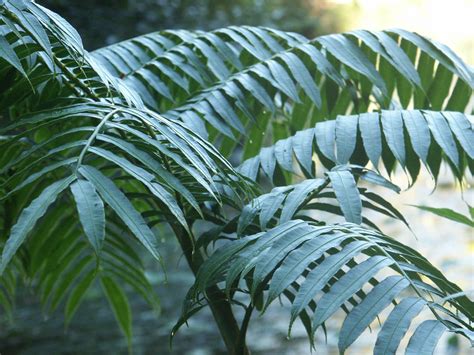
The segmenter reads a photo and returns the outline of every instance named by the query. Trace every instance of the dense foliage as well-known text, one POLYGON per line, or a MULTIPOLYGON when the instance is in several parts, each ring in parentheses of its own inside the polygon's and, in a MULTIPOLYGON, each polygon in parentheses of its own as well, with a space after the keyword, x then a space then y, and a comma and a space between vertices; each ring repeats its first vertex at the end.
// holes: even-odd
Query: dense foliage
POLYGON ((245 333, 254 311, 264 313, 269 304, 282 297, 291 303, 290 327, 299 317, 313 346, 315 332, 341 307, 347 314, 340 331, 339 348, 343 353, 387 306, 392 310, 382 323, 374 350, 376 354, 392 354, 397 350, 413 319, 424 310, 431 318, 418 324, 407 345, 407 354, 433 353, 440 336, 447 330, 473 340, 474 303, 421 254, 385 234, 364 215, 367 209, 407 222, 387 200, 358 185, 361 180, 400 192, 399 188, 382 175, 382 165, 389 178, 399 165, 414 184, 422 166, 437 180, 442 164, 447 164, 460 184, 474 168, 474 133, 468 112, 474 85, 474 71, 446 46, 405 30, 373 32, 363 30, 308 39, 298 34, 261 27, 230 27, 209 31, 167 30, 144 35, 90 52, 86 51, 77 32, 62 17, 29 0, 2 0, 0 11, 1 198, 0 219, 2 244, 0 303, 8 313, 12 309, 16 285, 20 280, 36 290, 47 313, 64 306, 66 322, 70 321, 91 285, 99 282, 127 339, 132 340, 131 314, 126 291, 133 289, 155 307, 159 304, 145 275, 139 247, 161 262, 157 238, 174 234, 197 280, 185 298, 183 312, 171 334, 202 308, 209 305, 229 352, 246 353, 245 333), (340 223, 327 223, 320 211, 340 216, 340 223), (245 315, 240 326, 232 310, 244 306, 245 315), (196 227, 199 221, 206 221, 206 229, 196 227))

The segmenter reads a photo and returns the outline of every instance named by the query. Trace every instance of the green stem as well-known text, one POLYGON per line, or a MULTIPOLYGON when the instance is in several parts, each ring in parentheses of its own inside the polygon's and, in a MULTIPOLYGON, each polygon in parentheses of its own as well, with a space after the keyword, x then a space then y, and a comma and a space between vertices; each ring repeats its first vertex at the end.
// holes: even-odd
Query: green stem
POLYGON ((240 331, 235 350, 235 354, 245 354, 247 350, 246 347, 246 335, 248 327, 254 307, 250 304, 249 304, 246 310, 242 323, 240 330, 240 331))
POLYGON ((104 117, 101 121, 97 126, 87 141, 78 158, 77 164, 76 167, 76 172, 82 164, 84 157, 88 150, 95 140, 97 136, 102 128, 110 118, 114 116, 116 113, 120 111, 120 109, 115 109, 106 115, 104 117))
POLYGON ((55 62, 62 71, 67 78, 69 79, 78 87, 90 98, 91 98, 96 101, 100 100, 99 96, 98 96, 87 86, 74 74, 70 72, 68 68, 55 56, 53 54, 53 58, 55 62))

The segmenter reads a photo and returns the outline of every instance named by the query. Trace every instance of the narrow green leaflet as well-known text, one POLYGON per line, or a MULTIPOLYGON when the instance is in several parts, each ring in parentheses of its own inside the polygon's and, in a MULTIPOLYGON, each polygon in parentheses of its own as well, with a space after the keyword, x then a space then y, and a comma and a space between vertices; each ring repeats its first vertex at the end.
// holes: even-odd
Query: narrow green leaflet
POLYGON ((348 116, 338 116, 336 120, 336 124, 335 129, 336 133, 336 139, 337 159, 339 164, 344 164, 348 163, 354 151, 356 144, 358 120, 358 115, 350 115, 348 116))
POLYGON ((317 307, 313 317, 313 328, 315 329, 328 319, 339 307, 375 275, 381 269, 392 264, 392 260, 386 257, 380 256, 374 256, 352 268, 346 273, 330 288, 329 292, 324 294, 318 302, 318 307, 317 307))
POLYGON ((445 208, 436 208, 423 205, 410 205, 419 209, 430 212, 437 215, 451 220, 460 223, 464 224, 470 227, 474 227, 474 220, 451 209, 445 208))
POLYGON ((294 171, 293 170, 293 159, 291 143, 292 143, 291 139, 284 139, 276 142, 274 152, 275 157, 279 165, 284 169, 290 172, 294 171))
POLYGON ((318 147, 323 155, 332 161, 337 161, 334 150, 335 134, 335 129, 336 123, 332 120, 330 121, 326 121, 317 123, 315 127, 315 131, 316 141, 318 147))
POLYGON ((60 193, 64 190, 75 180, 75 176, 71 176, 55 182, 43 190, 39 196, 26 208, 22 212, 16 223, 12 228, 8 239, 3 249, 0 267, 0 275, 3 273, 7 265, 33 228, 38 220, 45 214, 48 208, 57 198, 60 193))
POLYGON ((146 223, 146 222, 140 214, 134 207, 122 191, 117 187, 113 181, 108 178, 95 168, 90 166, 80 166, 79 173, 92 183, 103 199, 117 214, 129 228, 131 232, 135 235, 142 244, 159 262, 161 259, 158 249, 156 237, 146 223))
MULTIPOLYGON (((278 62, 274 60, 270 60, 266 63, 270 72, 269 74, 275 79, 275 85, 283 92, 293 100, 297 102, 300 102, 295 84, 283 66, 278 62)), ((272 78, 267 76, 266 80, 270 80, 272 78)), ((264 65, 262 68, 266 68, 264 65)))
POLYGON ((272 181, 275 168, 276 164, 276 160, 274 158, 274 154, 275 146, 270 146, 272 147, 266 147, 261 149, 260 154, 260 163, 263 171, 272 181))
POLYGON ((305 53, 313 62, 321 73, 328 76, 330 78, 339 86, 344 87, 344 80, 340 74, 332 65, 326 57, 313 45, 309 43, 303 43, 298 46, 298 49, 305 53))
POLYGON ((360 178, 364 180, 380 186, 382 186, 392 190, 398 193, 400 193, 401 189, 390 181, 382 176, 371 170, 365 170, 361 173, 360 178))
POLYGON ((14 5, 9 7, 9 10, 13 12, 21 21, 21 23, 25 28, 38 43, 51 59, 53 57, 52 52, 52 46, 50 42, 47 34, 45 30, 37 18, 29 12, 20 10, 14 5))
POLYGON ((84 297, 85 294, 92 284, 95 279, 96 275, 96 269, 89 271, 83 278, 81 281, 76 284, 74 288, 71 292, 66 304, 65 309, 65 320, 66 326, 72 319, 72 318, 84 297))
POLYGON ((386 96, 387 90, 385 84, 375 67, 369 60, 359 47, 357 46, 350 40, 341 34, 324 36, 317 39, 322 45, 344 64, 362 74, 372 81, 386 96))
POLYGON ((371 244, 365 241, 354 241, 343 248, 341 252, 337 253, 326 258, 324 260, 320 265, 309 272, 302 284, 293 302, 291 309, 291 314, 290 327, 297 317, 305 308, 316 295, 338 271, 343 266, 352 258, 363 250, 369 248, 371 244))
POLYGON ((261 208, 259 216, 260 226, 263 231, 266 228, 269 222, 274 216, 287 196, 279 191, 274 193, 270 193, 267 198, 262 201, 260 207, 261 208))
POLYGON ((321 107, 321 98, 319 90, 306 67, 300 59, 294 54, 288 51, 285 55, 281 55, 280 57, 288 66, 294 77, 303 90, 308 95, 318 108, 321 107))
POLYGON ((73 183, 70 187, 74 197, 80 220, 86 235, 97 254, 99 254, 105 237, 105 215, 103 202, 92 184, 86 180, 80 179, 73 183))
POLYGON ((167 184, 179 193, 192 205, 194 209, 200 213, 200 208, 196 200, 192 194, 181 182, 178 178, 166 170, 153 156, 138 148, 134 145, 130 143, 113 136, 99 134, 97 138, 98 139, 112 144, 131 155, 145 165, 163 180, 167 184))
POLYGON ((337 246, 341 243, 345 236, 338 233, 324 235, 324 237, 319 237, 318 233, 314 233, 314 238, 306 242, 296 249, 289 253, 289 254, 284 260, 281 266, 276 270, 271 282, 267 300, 265 306, 265 308, 288 287, 291 283, 297 279, 310 263, 322 256, 325 251, 337 246))
POLYGON ((293 144, 293 150, 298 161, 304 169, 308 173, 312 176, 313 175, 312 166, 313 147, 314 139, 314 129, 306 129, 308 130, 298 131, 291 139, 293 144))
POLYGON ((155 176, 138 166, 133 164, 128 160, 109 151, 98 147, 90 147, 89 151, 101 156, 110 161, 118 165, 132 176, 143 183, 149 189, 151 193, 162 201, 182 225, 186 228, 188 228, 185 218, 174 197, 164 188, 160 184, 153 182, 155 176))
POLYGON ((405 168, 406 162, 406 156, 404 138, 403 123, 402 119, 401 112, 397 111, 383 111, 381 120, 383 129, 387 143, 395 157, 400 163, 403 168, 405 168))
POLYGON ((13 49, 12 48, 10 44, 8 43, 3 34, 1 35, 0 36, 0 58, 2 58, 12 65, 14 67, 22 74, 26 77, 27 77, 27 75, 22 66, 20 60, 13 49))
POLYGON ((294 215, 298 209, 310 194, 317 190, 319 188, 325 183, 325 179, 312 179, 310 180, 306 180, 301 183, 296 185, 293 191, 291 191, 286 199, 282 210, 280 220, 280 224, 289 221, 294 215))
POLYGON ((243 248, 249 243, 253 241, 257 237, 248 237, 246 238, 240 239, 231 244, 230 247, 220 249, 212 255, 212 260, 208 259, 199 270, 198 274, 197 274, 195 283, 198 290, 205 290, 208 286, 215 276, 214 273, 218 272, 223 266, 228 265, 229 261, 234 257, 237 252, 243 248))
POLYGON ((392 59, 395 67, 404 77, 420 88, 422 88, 421 79, 413 64, 407 55, 397 44, 389 35, 382 31, 378 31, 376 32, 372 32, 382 44, 392 59))
POLYGON ((403 111, 402 114, 403 120, 409 136, 411 140, 411 144, 415 152, 425 165, 427 164, 427 160, 429 148, 431 143, 431 138, 429 129, 425 119, 421 112, 413 110, 411 111, 403 111))
POLYGON ((359 192, 357 188, 357 185, 352 174, 347 170, 335 171, 326 172, 330 179, 338 201, 345 217, 347 221, 358 224, 362 224, 362 204, 359 192))
POLYGON ((415 332, 410 339, 405 354, 408 355, 432 355, 441 336, 446 330, 446 326, 438 320, 426 320, 418 326, 415 332))
POLYGON ((361 133, 363 144, 368 157, 374 166, 377 167, 379 162, 380 157, 382 153, 382 138, 379 117, 379 113, 364 113, 359 116, 359 126, 361 133))
POLYGON ((254 79, 248 74, 245 73, 238 76, 237 79, 248 91, 252 93, 255 98, 260 101, 263 106, 266 107, 272 111, 274 111, 275 107, 273 101, 264 88, 254 79))
MULTIPOLYGON (((282 228, 276 227, 257 240, 255 243, 250 245, 245 252, 234 260, 228 271, 226 279, 226 288, 229 289, 233 281, 237 278, 239 274, 241 279, 247 275, 256 265, 262 257, 268 256, 269 248, 275 244, 279 240, 286 237, 289 238, 295 237, 302 231, 297 227, 300 223, 297 221, 291 221, 281 227, 282 228)), ((254 280, 253 285, 257 285, 262 274, 256 270, 254 272, 254 280)), ((253 287, 252 290, 252 295, 256 291, 253 287)))
POLYGON ((426 302, 420 298, 410 297, 402 300, 391 312, 387 319, 384 323, 378 335, 374 350, 374 355, 382 355, 395 354, 400 342, 406 333, 411 323, 412 319, 420 313, 426 302))
POLYGON ((279 264, 281 260, 293 250, 307 241, 316 238, 320 237, 320 235, 329 231, 322 229, 314 233, 313 233, 303 226, 302 228, 292 230, 292 231, 283 237, 278 238, 267 251, 269 251, 267 255, 259 254, 255 266, 253 277, 252 290, 256 289, 258 284, 263 281, 266 276, 279 264), (272 257, 267 257, 268 255, 272 257))
POLYGON ((354 307, 344 321, 339 336, 339 344, 338 344, 340 352, 344 352, 362 333, 371 323, 383 309, 387 307, 398 294, 409 285, 409 281, 404 277, 396 275, 388 277, 374 287, 361 302, 361 303, 354 307))
POLYGON ((31 174, 24 180, 20 183, 16 185, 13 189, 9 190, 7 194, 1 197, 0 196, 0 200, 6 198, 28 185, 32 183, 53 170, 57 169, 66 165, 70 165, 76 162, 78 158, 74 157, 69 159, 61 160, 55 163, 50 164, 46 166, 37 172, 31 174))
POLYGON ((447 120, 456 137, 470 158, 474 160, 474 130, 473 125, 466 116, 458 112, 442 112, 443 115, 447 120))
POLYGON ((453 135, 446 120, 441 113, 432 111, 430 112, 425 112, 425 118, 427 119, 429 127, 436 141, 455 166, 459 168, 459 155, 453 135))
POLYGON ((124 333, 127 338, 130 348, 132 339, 132 319, 130 306, 127 298, 122 288, 111 278, 104 276, 100 279, 102 287, 121 329, 124 333))

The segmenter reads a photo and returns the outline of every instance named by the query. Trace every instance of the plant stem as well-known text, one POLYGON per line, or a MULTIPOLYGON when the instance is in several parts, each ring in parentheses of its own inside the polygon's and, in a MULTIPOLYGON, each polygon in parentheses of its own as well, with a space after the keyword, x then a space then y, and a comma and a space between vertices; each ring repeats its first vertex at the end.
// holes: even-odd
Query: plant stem
POLYGON ((82 164, 84 157, 91 145, 92 145, 103 126, 107 123, 107 121, 120 111, 120 109, 114 109, 114 110, 110 112, 102 118, 101 122, 97 125, 95 129, 87 141, 78 158, 75 171, 77 172, 77 171, 82 164))
MULTIPOLYGON (((221 335, 229 354, 238 355, 246 355, 250 353, 245 344, 245 336, 244 343, 239 346, 239 339, 242 335, 232 310, 231 305, 224 292, 220 290, 217 286, 210 286, 207 290, 208 303, 221 335)), ((183 227, 172 223, 171 225, 180 244, 186 259, 194 275, 196 275, 200 267, 204 260, 200 251, 193 252, 193 246, 191 240, 191 236, 187 234, 183 227)))
POLYGON ((240 330, 239 337, 237 341, 235 352, 237 354, 244 354, 246 349, 245 350, 246 344, 246 335, 248 327, 254 307, 250 304, 249 304, 246 310, 242 323, 240 330))

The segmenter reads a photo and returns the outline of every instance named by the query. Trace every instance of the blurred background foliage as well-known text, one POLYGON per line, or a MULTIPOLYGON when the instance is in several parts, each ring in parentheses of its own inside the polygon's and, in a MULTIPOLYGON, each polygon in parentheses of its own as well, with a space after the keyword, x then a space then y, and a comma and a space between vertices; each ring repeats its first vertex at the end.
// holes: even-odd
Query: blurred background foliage
POLYGON ((474 64, 474 38, 471 27, 471 18, 474 11, 474 0, 468 0, 382 0, 186 0, 36 0, 41 4, 62 15, 77 28, 83 39, 86 49, 91 50, 138 35, 164 29, 197 29, 208 30, 231 25, 255 25, 275 27, 284 30, 297 32, 311 38, 323 34, 345 31, 358 28, 371 29, 385 29, 395 27, 415 31, 449 45, 469 64, 474 64))
POLYGON ((45 0, 37 2, 59 13, 74 25, 83 38, 85 47, 90 50, 138 35, 164 29, 195 29, 208 30, 231 25, 252 25, 267 26, 300 33, 308 37, 314 37, 320 34, 340 31, 340 23, 339 12, 325 0, 234 0, 230 1, 216 0, 62 0, 45 0))

